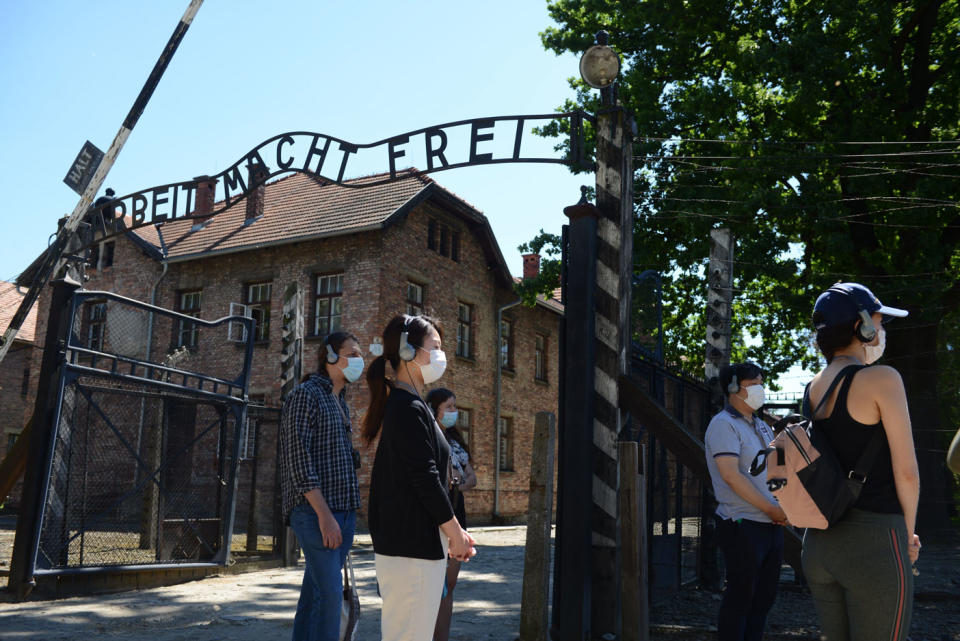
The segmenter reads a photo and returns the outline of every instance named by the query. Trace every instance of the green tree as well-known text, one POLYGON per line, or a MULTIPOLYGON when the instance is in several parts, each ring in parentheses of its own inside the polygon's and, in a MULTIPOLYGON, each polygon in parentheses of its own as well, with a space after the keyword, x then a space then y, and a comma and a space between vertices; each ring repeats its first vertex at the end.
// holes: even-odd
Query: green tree
MULTIPOLYGON (((736 239, 734 336, 753 335, 759 344, 735 344, 735 356, 760 360, 773 377, 797 362, 814 367, 816 359, 810 348, 809 321, 815 294, 838 280, 857 280, 870 286, 881 300, 910 309, 910 318, 890 324, 886 362, 900 370, 906 384, 924 481, 921 522, 942 525, 946 517, 945 470, 941 453, 947 430, 939 430, 938 373, 957 370, 955 342, 949 350, 945 336, 955 337, 960 297, 960 171, 960 12, 957 0, 803 2, 791 0, 687 0, 680 2, 629 0, 555 0, 547 4, 555 24, 540 34, 545 47, 558 53, 584 51, 603 28, 623 60, 618 99, 633 112, 640 133, 635 147, 635 269, 657 269, 663 273, 668 360, 697 368, 703 364, 705 287, 703 279, 711 227, 729 226, 736 239)), ((578 80, 570 80, 576 96, 561 107, 597 110, 597 96, 578 80)), ((940 386, 944 399, 955 404, 958 388, 953 379, 940 386)), ((556 121, 542 131, 557 134, 564 125, 556 121)))

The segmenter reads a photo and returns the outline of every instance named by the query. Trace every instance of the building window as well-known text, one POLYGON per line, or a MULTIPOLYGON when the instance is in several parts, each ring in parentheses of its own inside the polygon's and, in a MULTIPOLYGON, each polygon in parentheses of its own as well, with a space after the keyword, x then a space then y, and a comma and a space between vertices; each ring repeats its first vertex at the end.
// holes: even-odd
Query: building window
POLYGON ((427 249, 435 251, 437 247, 437 222, 431 218, 428 222, 428 230, 427 249))
POLYGON ((422 285, 408 281, 407 286, 407 293, 406 297, 407 305, 406 313, 412 316, 423 315, 424 288, 422 285))
POLYGON ((514 469, 513 462, 513 440, 512 435, 513 419, 508 417, 500 417, 500 438, 499 469, 502 471, 511 471, 514 469))
POLYGON ((254 342, 261 342, 269 341, 272 283, 268 282, 247 283, 245 304, 247 307, 248 315, 254 319, 254 342))
POLYGON ((472 331, 473 313, 473 306, 465 303, 458 303, 457 347, 456 352, 457 356, 471 359, 473 355, 472 351, 473 337, 472 331))
POLYGON ((97 270, 106 267, 112 266, 114 262, 115 246, 115 241, 110 241, 103 243, 93 243, 90 247, 87 262, 90 270, 97 270))
POLYGON ((108 267, 113 266, 114 262, 115 246, 115 241, 110 241, 103 244, 103 252, 102 267, 108 267))
POLYGON ((7 432, 7 438, 6 453, 9 454, 12 450, 19 436, 19 433, 7 432))
POLYGON ((467 408, 460 407, 458 410, 457 420, 455 425, 458 431, 459 431, 468 450, 472 449, 471 433, 472 421, 472 410, 467 408))
MULTIPOLYGON (((180 292, 178 299, 178 311, 183 314, 195 318, 199 318, 201 309, 202 290, 195 290, 180 292)), ((177 342, 176 347, 182 347, 195 348, 198 344, 200 327, 195 323, 180 319, 178 323, 177 342)))
POLYGON ((324 336, 341 329, 343 278, 343 273, 338 274, 320 275, 316 277, 314 312, 313 335, 318 336, 324 336))
POLYGON ((96 351, 102 351, 104 346, 104 339, 105 323, 107 308, 107 303, 103 301, 87 303, 87 330, 86 334, 87 342, 87 348, 96 351))
POLYGON ((89 251, 88 263, 91 270, 96 270, 99 268, 100 250, 100 243, 95 243, 90 246, 89 251))
POLYGON ((427 241, 427 248, 455 261, 459 261, 460 251, 460 234, 447 225, 440 223, 432 218, 428 220, 427 241))
POLYGON ((547 381, 547 357, 546 353, 547 345, 547 336, 540 334, 536 334, 535 341, 535 378, 539 381, 547 381))
POLYGON ((28 367, 24 368, 22 377, 20 393, 21 397, 26 397, 29 389, 30 371, 29 365, 28 367))
POLYGON ((167 475, 165 480, 168 488, 174 484, 188 482, 197 472, 194 468, 194 452, 200 448, 194 442, 196 435, 197 411, 197 404, 192 402, 167 399, 164 403, 168 426, 164 454, 167 475))
POLYGON ((514 365, 513 330, 512 321, 507 319, 502 319, 500 330, 500 363, 502 368, 509 370, 514 370, 514 365))

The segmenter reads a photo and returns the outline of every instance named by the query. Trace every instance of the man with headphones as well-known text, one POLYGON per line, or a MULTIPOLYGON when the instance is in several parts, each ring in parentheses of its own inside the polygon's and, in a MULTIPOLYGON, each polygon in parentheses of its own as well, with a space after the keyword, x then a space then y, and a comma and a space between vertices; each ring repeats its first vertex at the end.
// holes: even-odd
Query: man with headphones
POLYGON ((768 489, 764 478, 748 473, 751 462, 759 450, 764 448, 775 438, 772 429, 755 414, 763 405, 765 400, 761 367, 753 363, 745 362, 721 367, 719 380, 727 395, 727 405, 711 420, 705 435, 706 460, 717 502, 717 539, 725 560, 726 582, 718 618, 718 638, 722 641, 761 641, 766 619, 775 598, 783 551, 783 534, 781 526, 786 523, 786 516, 768 489))
POLYGON ((293 640, 337 641, 339 637, 340 615, 343 591, 341 570, 352 545, 357 511, 361 504, 356 469, 359 463, 353 445, 349 408, 345 398, 345 386, 359 379, 365 365, 357 337, 341 330, 328 335, 318 353, 319 370, 308 375, 286 398, 282 411, 279 438, 279 474, 281 485, 283 517, 295 532, 305 559, 305 571, 293 626, 293 640))

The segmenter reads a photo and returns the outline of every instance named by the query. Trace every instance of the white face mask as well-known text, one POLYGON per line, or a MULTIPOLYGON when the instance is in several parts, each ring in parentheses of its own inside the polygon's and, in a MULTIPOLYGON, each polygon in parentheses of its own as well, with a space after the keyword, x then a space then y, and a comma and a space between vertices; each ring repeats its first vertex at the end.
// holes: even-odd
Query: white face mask
POLYGON ((363 371, 364 365, 364 361, 362 357, 347 357, 347 366, 341 369, 346 380, 351 383, 356 381, 359 378, 363 371))
POLYGON ((871 345, 865 344, 865 364, 871 364, 880 359, 885 350, 886 338, 885 329, 881 326, 878 333, 879 339, 877 345, 871 345))
POLYGON ((765 391, 762 385, 757 384, 746 387, 747 395, 744 401, 752 410, 757 410, 765 404, 765 391))
POLYGON ((428 352, 430 356, 430 362, 425 365, 418 365, 420 366, 424 384, 430 384, 440 379, 444 372, 446 367, 446 358, 443 350, 435 349, 428 352))

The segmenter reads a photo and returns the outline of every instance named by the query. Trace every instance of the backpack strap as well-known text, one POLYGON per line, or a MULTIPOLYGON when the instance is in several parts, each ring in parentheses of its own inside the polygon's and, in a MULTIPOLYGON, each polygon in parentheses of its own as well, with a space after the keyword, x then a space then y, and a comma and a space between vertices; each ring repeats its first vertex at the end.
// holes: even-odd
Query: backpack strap
POLYGON ((804 417, 813 420, 814 415, 822 408, 830 397, 836 387, 852 372, 858 371, 866 366, 856 365, 849 365, 838 373, 830 384, 817 406, 812 412, 809 410, 810 406, 809 393, 810 383, 808 383, 805 389, 802 405, 802 413, 804 417))

